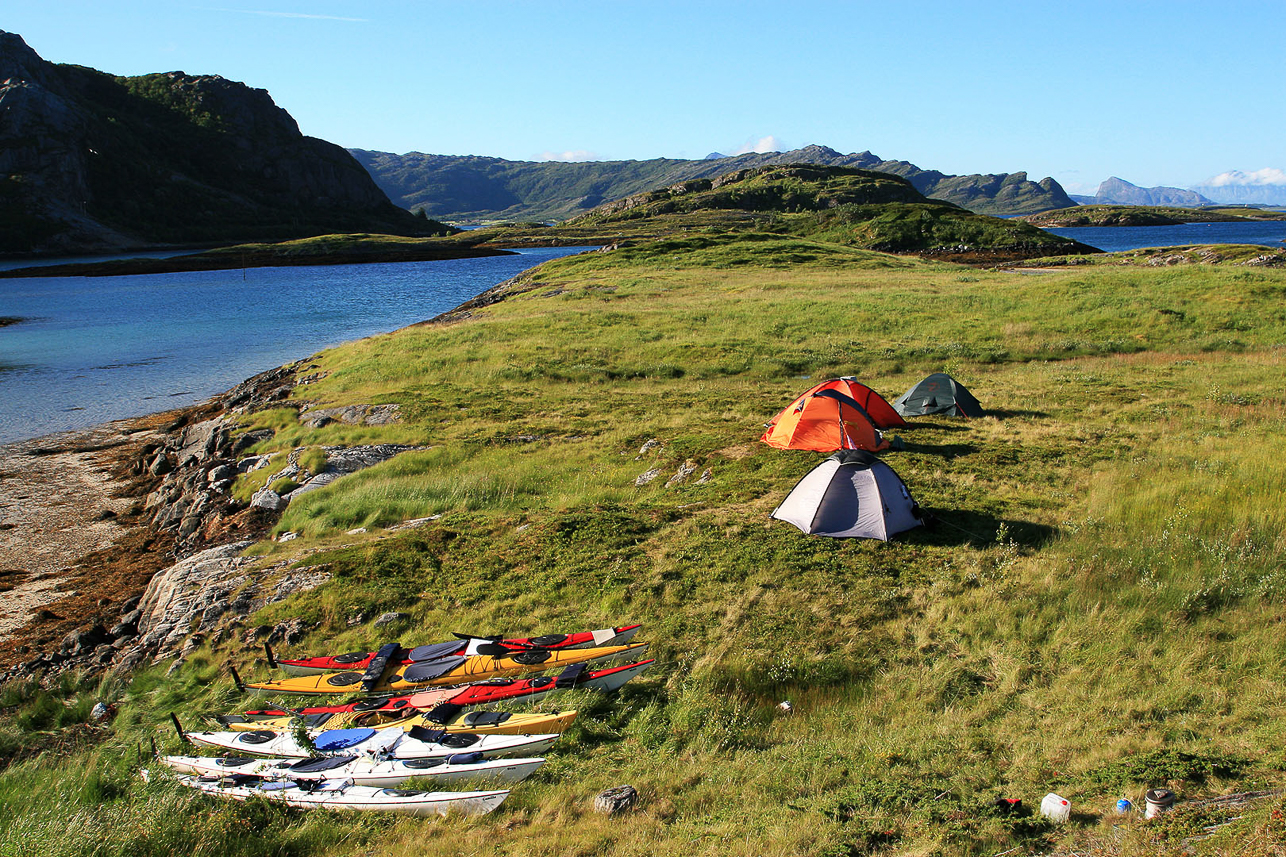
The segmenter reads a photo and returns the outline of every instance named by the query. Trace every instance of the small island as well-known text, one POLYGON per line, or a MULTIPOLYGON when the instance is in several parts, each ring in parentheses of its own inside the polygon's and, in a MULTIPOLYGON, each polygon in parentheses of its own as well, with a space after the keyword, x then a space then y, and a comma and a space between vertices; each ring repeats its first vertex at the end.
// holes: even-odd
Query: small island
POLYGON ((1015 218, 1041 228, 1103 227, 1118 226, 1164 226, 1188 223, 1219 222, 1286 221, 1286 212, 1272 210, 1240 207, 1188 208, 1163 206, 1102 205, 1085 205, 1059 209, 1015 218))
POLYGON ((357 233, 329 235, 274 243, 241 244, 163 258, 136 257, 95 262, 25 267, 0 271, 0 278, 84 276, 110 276, 235 269, 242 268, 431 261, 504 255, 511 255, 511 251, 452 243, 440 238, 421 238, 357 233))

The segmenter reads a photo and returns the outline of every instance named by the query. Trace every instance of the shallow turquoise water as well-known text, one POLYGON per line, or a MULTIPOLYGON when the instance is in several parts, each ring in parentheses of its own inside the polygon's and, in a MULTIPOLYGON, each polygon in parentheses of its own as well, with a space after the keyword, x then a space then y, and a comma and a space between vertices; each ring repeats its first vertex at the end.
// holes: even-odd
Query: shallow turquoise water
POLYGON ((587 248, 540 248, 509 256, 430 262, 275 268, 97 278, 44 278, 0 280, 0 317, 21 317, 20 323, 0 327, 0 442, 8 442, 196 403, 227 389, 246 378, 339 343, 387 331, 430 318, 547 259, 579 252, 587 248))

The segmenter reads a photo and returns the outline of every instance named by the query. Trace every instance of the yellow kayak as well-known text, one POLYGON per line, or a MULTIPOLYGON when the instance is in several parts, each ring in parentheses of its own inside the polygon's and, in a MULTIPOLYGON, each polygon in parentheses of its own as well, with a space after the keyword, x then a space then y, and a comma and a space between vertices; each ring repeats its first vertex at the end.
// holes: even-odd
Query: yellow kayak
MULTIPOLYGON (((535 734, 560 734, 568 728, 577 715, 577 711, 546 713, 516 713, 489 711, 458 712, 458 706, 456 711, 438 713, 434 719, 429 719, 429 713, 411 710, 410 715, 397 719, 391 717, 356 720, 346 717, 325 720, 324 727, 329 730, 364 727, 379 729, 396 728, 408 729, 414 726, 423 726, 433 729, 444 729, 450 733, 530 735, 535 734)), ((284 717, 250 723, 228 724, 228 731, 261 731, 289 732, 294 726, 292 718, 284 717)))
POLYGON ((260 683, 245 683, 243 687, 289 694, 353 694, 362 693, 381 694, 411 692, 425 687, 450 685, 557 669, 573 664, 628 655, 632 659, 640 658, 648 643, 633 643, 624 645, 581 649, 508 651, 498 655, 451 656, 437 660, 406 664, 398 663, 390 664, 376 682, 357 670, 295 677, 260 683))

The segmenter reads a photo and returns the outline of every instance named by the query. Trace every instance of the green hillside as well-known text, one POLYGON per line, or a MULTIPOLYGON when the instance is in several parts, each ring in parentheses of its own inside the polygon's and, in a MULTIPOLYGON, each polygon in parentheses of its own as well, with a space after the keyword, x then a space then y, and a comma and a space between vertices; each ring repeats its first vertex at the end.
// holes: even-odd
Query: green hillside
POLYGON ((740 170, 709 180, 695 180, 610 203, 549 231, 552 235, 594 229, 610 234, 613 226, 657 236, 682 234, 692 230, 740 230, 801 237, 885 252, 936 256, 965 261, 1013 259, 1056 254, 1093 252, 1093 248, 1053 235, 1024 223, 979 215, 952 205, 926 199, 907 181, 885 173, 847 168, 795 164, 740 170))
POLYGON ((1155 267, 1095 265, 1020 275, 892 256, 820 239, 774 234, 703 233, 547 262, 460 322, 414 326, 319 353, 290 404, 399 403, 404 421, 389 426, 303 425, 292 406, 245 417, 245 425, 276 430, 252 452, 388 441, 426 446, 299 498, 276 527, 302 535, 254 551, 334 574, 329 584, 247 618, 247 628, 299 616, 317 625, 291 654, 437 640, 465 628, 528 633, 641 622, 658 666, 607 700, 576 692, 551 704, 582 712, 543 768, 490 817, 428 821, 290 813, 268 805, 215 804, 133 776, 140 745, 177 750, 167 721, 266 701, 237 694, 223 666, 266 677, 256 645, 233 633, 203 643, 168 677, 166 664, 98 684, 6 688, 0 701, 0 854, 196 855, 697 854, 1278 854, 1284 840, 1281 796, 1230 809, 1193 809, 1195 798, 1285 787, 1286 559, 1280 345, 1286 338, 1286 271, 1232 262, 1155 267), (767 515, 822 455, 771 449, 756 441, 765 422, 801 391, 826 378, 853 373, 891 400, 929 372, 946 370, 970 388, 988 412, 982 419, 917 418, 885 458, 937 523, 884 542, 811 538, 767 515), (1154 823, 1111 814, 1117 798, 1170 787, 1189 805, 1154 823), (1069 825, 996 812, 994 800, 1009 796, 1034 808, 1048 791, 1072 800, 1069 825), (640 805, 621 818, 594 814, 594 793, 625 782, 640 789, 640 805), (121 706, 112 730, 87 737, 79 723, 97 697, 121 706), (377 629, 368 617, 399 610, 411 618, 377 629), (394 531, 392 524, 432 516, 416 529, 394 531))
POLYGON ((738 170, 797 163, 875 170, 906 178, 922 195, 990 215, 1016 215, 1070 206, 1075 204, 1052 178, 1030 181, 1024 172, 987 175, 948 175, 903 161, 882 159, 869 152, 843 154, 824 146, 814 145, 791 151, 709 158, 701 160, 655 159, 641 161, 555 162, 520 162, 488 157, 431 155, 414 152, 401 155, 356 149, 350 150, 392 200, 409 209, 426 211, 431 218, 459 222, 518 220, 561 221, 574 218, 602 204, 687 181, 709 179, 738 170))

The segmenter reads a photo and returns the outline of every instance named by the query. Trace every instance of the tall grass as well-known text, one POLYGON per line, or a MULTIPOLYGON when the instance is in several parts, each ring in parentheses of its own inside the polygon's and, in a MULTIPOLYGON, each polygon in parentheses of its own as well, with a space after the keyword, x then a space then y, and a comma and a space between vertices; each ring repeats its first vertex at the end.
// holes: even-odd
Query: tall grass
MULTIPOLYGON (((241 634, 201 647, 170 677, 161 665, 121 691, 114 737, 98 751, 77 750, 78 771, 25 761, 0 774, 0 795, 13 795, 24 826, 4 847, 63 834, 68 852, 157 852, 212 812, 209 851, 408 854, 974 854, 1094 846, 1126 854, 1147 836, 1127 827, 1118 840, 1097 826, 1119 796, 1162 784, 1192 795, 1286 783, 1286 650, 1281 638, 1282 494, 1281 273, 1232 269, 1084 269, 1037 277, 969 270, 767 239, 737 243, 709 236, 559 262, 531 274, 540 287, 451 326, 412 328, 323 352, 309 395, 327 404, 399 402, 401 426, 308 428, 269 414, 279 431, 264 451, 383 440, 428 446, 299 498, 280 523, 306 536, 265 550, 330 572, 331 583, 260 611, 254 625, 303 617, 314 631, 288 654, 444 639, 453 631, 532 633, 641 621, 659 665, 609 700, 572 699, 583 712, 542 769, 494 815, 474 822, 381 824, 202 804, 180 810, 159 782, 142 791, 108 758, 165 731, 164 716, 248 706, 221 674, 226 662, 267 676, 241 634), (822 455, 772 450, 756 442, 763 423, 802 390, 828 376, 855 374, 891 400, 929 371, 950 370, 983 401, 985 419, 919 419, 885 458, 937 522, 884 543, 809 538, 767 514, 822 455), (1030 806, 1051 789, 1071 798, 1079 813, 1069 828, 994 814, 996 797, 1022 797, 1030 806), (64 834, 44 805, 84 792, 92 769, 115 791, 83 801, 102 834, 64 834), (641 806, 623 819, 597 817, 590 805, 597 790, 627 782, 641 789, 641 806), (217 838, 237 824, 262 824, 268 845, 217 838), (370 618, 394 608, 410 616, 403 624, 375 629, 370 618), (790 252, 816 253, 814 262, 782 263, 790 252), (404 532, 391 526, 440 515, 404 532)), ((10 703, 9 728, 18 741, 71 724, 12 725, 40 715, 31 696, 10 703)), ((1232 841, 1260 841, 1271 827, 1263 820, 1232 841)))

